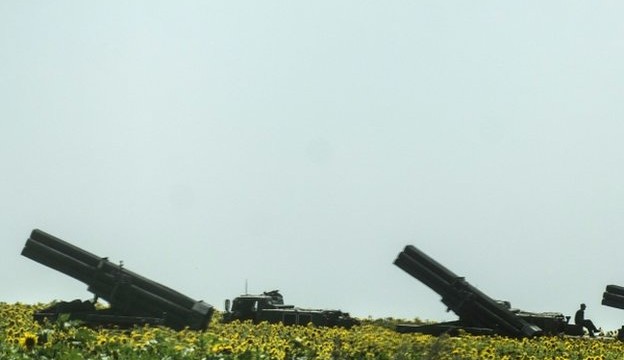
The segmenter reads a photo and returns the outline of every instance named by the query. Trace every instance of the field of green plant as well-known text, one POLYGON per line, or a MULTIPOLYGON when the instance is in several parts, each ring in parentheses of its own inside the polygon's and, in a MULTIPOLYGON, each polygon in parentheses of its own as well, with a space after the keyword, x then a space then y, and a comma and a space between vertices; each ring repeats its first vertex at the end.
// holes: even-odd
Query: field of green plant
POLYGON ((522 340, 497 337, 461 336, 457 337, 436 337, 414 334, 398 334, 387 327, 371 321, 348 330, 336 328, 318 328, 311 326, 290 326, 243 323, 222 324, 218 322, 218 314, 207 331, 178 331, 157 327, 139 327, 129 330, 89 329, 67 321, 59 321, 42 326, 32 321, 32 313, 42 305, 7 304, 0 302, 0 359, 96 359, 100 360, 131 359, 294 359, 301 360, 316 359, 624 359, 624 343, 613 339, 546 337, 522 340))

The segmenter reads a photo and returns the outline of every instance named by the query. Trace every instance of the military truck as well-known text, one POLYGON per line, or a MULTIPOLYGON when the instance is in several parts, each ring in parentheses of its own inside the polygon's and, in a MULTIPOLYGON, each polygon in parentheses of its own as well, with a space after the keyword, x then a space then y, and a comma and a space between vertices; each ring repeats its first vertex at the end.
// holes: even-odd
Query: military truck
POLYGON ((250 320, 254 323, 266 322, 273 323, 282 323, 285 325, 307 325, 311 323, 317 326, 338 327, 342 327, 349 328, 360 323, 357 319, 353 318, 347 313, 339 310, 309 309, 298 308, 293 305, 285 305, 282 296, 277 289, 257 295, 253 295, 247 294, 236 297, 231 302, 228 298, 225 302, 225 312, 223 315, 222 321, 226 323, 237 320, 242 321, 250 320))
POLYGON ((67 275, 88 285, 87 290, 95 295, 93 300, 76 300, 59 302, 34 314, 34 319, 39 322, 54 321, 62 315, 68 315, 70 320, 77 320, 88 326, 97 327, 129 327, 146 324, 167 326, 177 330, 185 328, 196 330, 206 329, 215 309, 205 302, 193 299, 159 283, 144 277, 110 261, 105 257, 100 257, 38 229, 34 229, 26 242, 21 254, 26 257, 67 275), (105 300, 111 307, 104 309, 96 308, 97 299, 105 300))
POLYGON ((579 336, 583 334, 581 327, 568 323, 570 317, 557 312, 544 312, 536 313, 513 309, 508 301, 495 300, 479 290, 466 281, 464 277, 460 277, 412 245, 407 245, 393 263, 443 297, 441 302, 459 316, 459 320, 434 324, 421 325, 403 324, 397 325, 396 330, 403 333, 417 332, 435 335, 459 333, 460 330, 477 335, 499 335, 522 338, 543 335, 557 335, 562 334, 579 336))

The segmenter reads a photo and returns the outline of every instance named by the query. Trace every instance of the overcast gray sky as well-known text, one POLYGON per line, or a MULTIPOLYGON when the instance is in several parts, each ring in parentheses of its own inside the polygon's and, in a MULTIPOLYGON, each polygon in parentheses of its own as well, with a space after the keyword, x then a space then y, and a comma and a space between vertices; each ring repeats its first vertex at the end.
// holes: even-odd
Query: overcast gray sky
POLYGON ((558 311, 572 316, 581 301, 588 304, 587 315, 605 329, 624 325, 624 311, 599 305, 606 284, 623 284, 624 232, 624 101, 624 3, 617 1, 435 1, 311 1, 149 1, 0 1, 0 230, 2 261, 0 301, 29 303, 91 297, 84 284, 19 255, 32 228, 39 228, 148 277, 222 309, 224 300, 244 292, 246 279, 251 293, 280 288, 287 303, 309 307, 342 309, 358 316, 451 319, 438 295, 391 263, 406 244, 413 244, 492 297, 509 300, 513 306, 532 311, 558 311))

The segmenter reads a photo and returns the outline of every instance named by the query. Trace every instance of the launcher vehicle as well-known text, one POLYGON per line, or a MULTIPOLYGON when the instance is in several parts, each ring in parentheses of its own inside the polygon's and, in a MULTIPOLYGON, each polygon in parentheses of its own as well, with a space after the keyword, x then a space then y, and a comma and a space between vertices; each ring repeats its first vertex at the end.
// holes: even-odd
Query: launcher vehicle
MULTIPOLYGON (((601 303, 603 305, 620 309, 624 309, 624 287, 617 285, 607 285, 603 293, 603 297, 601 303)), ((618 331, 617 336, 619 340, 624 340, 624 325, 618 331)))
POLYGON ((94 300, 61 302, 34 314, 36 321, 55 320, 62 314, 67 314, 69 318, 79 320, 90 326, 100 327, 129 327, 140 324, 164 325, 176 329, 190 328, 198 330, 205 329, 208 325, 215 309, 202 301, 197 301, 174 290, 137 274, 119 265, 112 263, 106 258, 99 257, 42 231, 33 230, 22 251, 22 255, 74 278, 88 285, 87 290, 95 295, 94 300), (97 310, 95 305, 98 298, 105 300, 111 307, 97 310))
POLYGON ((464 278, 457 275, 440 264, 415 247, 408 244, 393 263, 426 285, 442 297, 442 302, 451 310, 459 316, 459 320, 428 325, 417 325, 405 324, 397 326, 397 332, 417 332, 438 335, 445 333, 455 333, 461 330, 474 334, 489 335, 495 334, 512 337, 531 337, 544 334, 549 335, 561 334, 576 335, 583 335, 582 328, 576 325, 568 324, 569 318, 560 313, 535 313, 512 309, 508 302, 495 300, 471 285, 464 278))
POLYGON ((265 321, 271 323, 282 323, 285 325, 306 325, 311 323, 317 326, 324 326, 333 327, 335 326, 349 328, 359 323, 357 319, 350 317, 349 314, 338 310, 306 309, 299 308, 292 305, 284 305, 283 298, 278 289, 258 295, 241 295, 230 302, 229 299, 225 301, 225 308, 226 312, 223 315, 223 322, 230 322, 237 320, 243 321, 250 320, 254 323, 259 323, 265 321))

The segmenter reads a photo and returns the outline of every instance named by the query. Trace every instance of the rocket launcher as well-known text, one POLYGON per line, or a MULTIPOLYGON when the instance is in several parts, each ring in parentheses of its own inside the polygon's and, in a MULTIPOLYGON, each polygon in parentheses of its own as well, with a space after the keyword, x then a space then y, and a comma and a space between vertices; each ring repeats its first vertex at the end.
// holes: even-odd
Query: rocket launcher
POLYGON ((48 317, 53 319, 62 313, 67 313, 72 318, 84 321, 91 325, 100 326, 114 325, 121 326, 129 326, 147 323, 166 326, 176 329, 206 329, 215 309, 209 304, 195 300, 172 289, 135 273, 122 266, 114 263, 35 228, 32 232, 21 253, 24 256, 76 279, 88 286, 87 290, 95 295, 95 299, 100 298, 109 303, 110 309, 98 310, 90 303, 77 301, 58 304, 35 314, 35 318, 39 320, 48 317))
POLYGON ((407 245, 393 263, 443 297, 442 302, 452 311, 460 317, 458 321, 437 324, 417 326, 413 325, 398 325, 397 332, 422 332, 436 334, 460 329, 475 334, 496 334, 513 337, 531 337, 541 334, 542 330, 537 326, 526 321, 515 314, 503 304, 491 298, 467 282, 464 278, 457 275, 412 245, 407 245))

